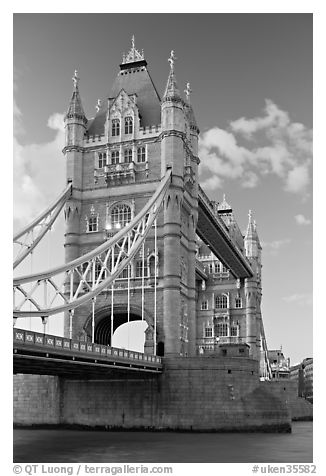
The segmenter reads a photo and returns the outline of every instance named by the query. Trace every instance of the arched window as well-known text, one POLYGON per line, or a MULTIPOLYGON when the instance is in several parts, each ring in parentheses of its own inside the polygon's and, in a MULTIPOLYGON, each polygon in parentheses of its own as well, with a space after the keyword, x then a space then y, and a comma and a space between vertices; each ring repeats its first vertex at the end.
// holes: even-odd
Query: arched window
POLYGON ((125 149, 124 154, 124 161, 125 163, 129 163, 132 162, 132 149, 125 149))
POLYGON ((120 134, 120 120, 118 119, 113 119, 112 122, 112 136, 119 136, 120 134))
POLYGON ((114 164, 118 164, 119 162, 119 152, 118 150, 114 150, 113 152, 112 150, 111 157, 111 163, 114 164))
POLYGON ((133 120, 131 116, 127 116, 126 118, 125 116, 125 134, 132 134, 133 130, 133 120))
POLYGON ((137 150, 137 162, 145 162, 146 160, 146 148, 144 147, 139 147, 137 150))
POLYGON ((227 296, 223 294, 216 296, 215 303, 215 307, 219 309, 223 309, 227 308, 227 296))
POLYGON ((131 209, 128 205, 124 204, 117 204, 112 208, 111 213, 111 221, 113 228, 114 228, 118 229, 123 227, 131 221, 131 209))
POLYGON ((106 164, 106 157, 107 157, 105 152, 103 153, 99 153, 98 158, 98 166, 99 168, 103 168, 106 164))

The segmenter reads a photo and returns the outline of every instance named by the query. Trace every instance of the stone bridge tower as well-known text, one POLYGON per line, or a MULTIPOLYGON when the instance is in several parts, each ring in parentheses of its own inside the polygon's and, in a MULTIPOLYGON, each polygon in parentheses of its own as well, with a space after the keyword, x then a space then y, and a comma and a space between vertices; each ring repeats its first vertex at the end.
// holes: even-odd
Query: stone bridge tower
MULTIPOLYGON (((133 37, 130 51, 124 56, 110 94, 97 102, 95 117, 87 119, 82 104, 77 70, 73 78, 73 92, 65 119, 66 141, 63 151, 67 166, 67 181, 73 184, 72 195, 66 206, 65 257, 68 262, 94 249, 131 221, 150 199, 168 168, 172 169, 171 184, 157 221, 157 248, 154 247, 154 231, 150 232, 144 248, 136 257, 131 266, 122 273, 114 284, 114 299, 109 288, 98 295, 95 304, 95 343, 111 344, 112 323, 114 319, 114 330, 126 321, 144 319, 148 325, 146 336, 145 351, 169 355, 195 355, 195 283, 195 233, 197 221, 198 169, 198 129, 190 102, 190 88, 188 83, 183 99, 176 82, 174 69, 175 57, 172 51, 169 59, 170 71, 163 99, 158 93, 149 73, 143 52, 136 49, 133 37), (127 279, 130 287, 130 299, 127 304, 127 279), (144 283, 145 297, 142 302, 142 283, 144 283), (140 261, 145 259, 145 269, 141 269, 140 261)), ((72 337, 90 339, 92 305, 83 305, 75 310, 70 331, 72 337)), ((69 334, 70 318, 65 316, 65 334, 69 334)))

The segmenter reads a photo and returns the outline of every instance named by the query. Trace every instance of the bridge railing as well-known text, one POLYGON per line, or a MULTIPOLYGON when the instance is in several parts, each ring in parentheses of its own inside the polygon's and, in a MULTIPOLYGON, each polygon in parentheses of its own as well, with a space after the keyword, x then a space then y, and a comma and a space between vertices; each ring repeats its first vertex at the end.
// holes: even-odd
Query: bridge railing
POLYGON ((38 348, 60 351, 66 351, 80 354, 85 353, 90 357, 106 357, 132 360, 136 362, 150 364, 161 364, 162 362, 160 357, 154 355, 150 355, 134 351, 97 344, 90 343, 47 334, 43 334, 26 330, 18 329, 13 329, 13 338, 14 344, 22 344, 27 346, 40 347, 38 348))

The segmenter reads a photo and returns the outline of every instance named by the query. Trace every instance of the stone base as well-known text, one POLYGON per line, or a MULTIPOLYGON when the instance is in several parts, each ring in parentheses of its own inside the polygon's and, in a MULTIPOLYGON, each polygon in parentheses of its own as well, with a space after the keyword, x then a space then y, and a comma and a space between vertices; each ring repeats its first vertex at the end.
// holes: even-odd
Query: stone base
POLYGON ((257 361, 247 358, 200 357, 186 358, 164 358, 164 370, 162 375, 141 379, 135 379, 92 381, 71 380, 45 376, 15 376, 14 425, 62 425, 66 427, 77 427, 93 429, 129 430, 182 431, 219 432, 244 431, 291 432, 291 419, 287 403, 282 394, 259 382, 257 361), (40 388, 47 388, 47 392, 39 392, 40 388))

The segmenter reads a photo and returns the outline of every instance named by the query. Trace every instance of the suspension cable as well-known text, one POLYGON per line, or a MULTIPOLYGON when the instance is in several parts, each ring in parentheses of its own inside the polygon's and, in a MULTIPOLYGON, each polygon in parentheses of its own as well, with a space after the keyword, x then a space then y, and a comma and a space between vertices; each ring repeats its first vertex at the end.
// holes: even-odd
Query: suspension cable
POLYGON ((111 346, 113 346, 113 341, 114 323, 114 281, 112 282, 111 291, 111 346))
POLYGON ((157 336, 156 338, 157 324, 157 264, 158 266, 157 259, 157 221, 155 218, 154 225, 154 248, 155 258, 154 262, 155 266, 154 273, 154 355, 156 355, 156 344, 157 336))

